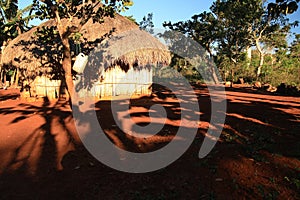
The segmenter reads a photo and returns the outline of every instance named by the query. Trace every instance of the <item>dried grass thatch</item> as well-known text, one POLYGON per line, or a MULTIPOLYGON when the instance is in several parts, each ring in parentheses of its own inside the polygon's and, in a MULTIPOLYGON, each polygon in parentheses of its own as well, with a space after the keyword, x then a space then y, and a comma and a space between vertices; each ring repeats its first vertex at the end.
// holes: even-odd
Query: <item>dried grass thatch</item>
MULTIPOLYGON (((170 63, 170 54, 166 47, 160 43, 157 39, 144 31, 140 30, 137 25, 126 18, 117 14, 114 18, 105 18, 104 23, 93 23, 91 19, 82 29, 81 33, 85 38, 83 50, 85 54, 92 52, 96 54, 97 50, 93 51, 96 43, 105 58, 105 67, 124 64, 131 66, 137 65, 140 66, 155 65, 158 63, 170 63), (112 40, 107 40, 107 33, 111 32, 113 29, 112 36, 114 36, 112 40), (99 47, 99 38, 101 42, 100 47, 99 47), (108 44, 110 47, 106 48, 108 44)), ((56 25, 52 19, 34 28, 27 32, 22 34, 9 43, 9 44, 5 49, 2 58, 3 65, 8 65, 34 72, 41 71, 43 72, 60 73, 62 53, 58 44, 60 43, 59 38, 49 38, 49 44, 46 44, 37 37, 35 33, 40 27, 50 27, 56 25)))
POLYGON ((148 66, 157 65, 157 63, 164 64, 168 64, 170 60, 170 54, 166 47, 157 40, 152 36, 144 31, 137 29, 127 31, 119 34, 104 41, 91 52, 90 56, 89 63, 93 62, 93 58, 97 60, 96 63, 101 63, 106 70, 108 67, 117 66, 121 66, 126 72, 126 67, 133 66, 136 68, 148 66))

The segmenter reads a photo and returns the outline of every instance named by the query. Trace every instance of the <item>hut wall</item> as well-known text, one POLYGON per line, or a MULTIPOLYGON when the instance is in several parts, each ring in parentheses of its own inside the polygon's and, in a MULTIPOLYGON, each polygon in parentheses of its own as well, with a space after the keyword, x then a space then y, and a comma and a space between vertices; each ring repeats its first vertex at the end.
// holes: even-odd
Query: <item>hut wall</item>
POLYGON ((149 89, 152 83, 152 70, 147 69, 145 68, 137 70, 131 68, 126 72, 122 70, 118 65, 105 71, 103 75, 104 79, 102 82, 97 82, 92 89, 94 96, 99 98, 104 97, 110 96, 133 95, 131 94, 142 95, 147 95, 151 94, 151 90, 149 89))
MULTIPOLYGON (((132 95, 147 95, 151 94, 150 87, 152 83, 152 70, 145 68, 134 70, 136 69, 131 68, 126 72, 122 70, 118 65, 105 71, 103 75, 104 79, 101 83, 100 80, 94 84, 92 88, 88 90, 81 89, 79 93, 79 98, 89 97, 93 97, 97 98, 113 96, 132 95)), ((50 99, 54 99, 58 97, 61 85, 61 81, 57 80, 51 80, 44 76, 40 76, 42 77, 37 77, 31 85, 31 93, 35 96, 46 96, 50 99)))
POLYGON ((60 80, 50 80, 48 77, 44 76, 39 76, 35 78, 35 80, 30 85, 31 96, 35 96, 42 97, 46 96, 50 99, 54 99, 57 98, 60 92, 61 82, 60 80))
POLYGON ((122 70, 118 65, 117 67, 111 68, 104 73, 104 80, 101 84, 100 82, 101 87, 100 96, 112 96, 129 95, 133 94, 140 95, 149 95, 151 92, 150 87, 152 83, 152 70, 145 68, 140 69, 136 70, 132 68, 131 68, 126 72, 122 70))

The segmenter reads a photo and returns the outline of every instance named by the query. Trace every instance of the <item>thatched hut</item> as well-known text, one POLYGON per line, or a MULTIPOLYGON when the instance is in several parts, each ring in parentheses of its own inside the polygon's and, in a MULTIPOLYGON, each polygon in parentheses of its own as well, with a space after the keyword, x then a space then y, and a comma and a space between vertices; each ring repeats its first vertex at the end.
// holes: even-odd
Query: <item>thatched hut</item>
MULTIPOLYGON (((125 94, 135 92, 139 94, 149 94, 148 89, 152 82, 152 66, 164 64, 168 64, 170 60, 170 54, 166 47, 148 33, 139 29, 137 25, 123 16, 117 15, 113 18, 106 17, 103 23, 93 23, 91 19, 82 29, 81 33, 83 37, 72 45, 74 61, 79 52, 90 56, 84 73, 85 80, 81 80, 82 84, 77 84, 77 87, 81 86, 93 91, 92 95, 99 97, 125 94)), ((21 82, 29 85, 31 89, 31 95, 38 96, 47 96, 50 98, 56 98, 62 91, 64 77, 61 65, 62 57, 62 51, 58 35, 53 35, 53 38, 43 38, 40 32, 49 30, 54 24, 54 20, 50 20, 34 28, 27 32, 22 34, 9 43, 3 53, 2 62, 7 67, 18 69, 21 82)))

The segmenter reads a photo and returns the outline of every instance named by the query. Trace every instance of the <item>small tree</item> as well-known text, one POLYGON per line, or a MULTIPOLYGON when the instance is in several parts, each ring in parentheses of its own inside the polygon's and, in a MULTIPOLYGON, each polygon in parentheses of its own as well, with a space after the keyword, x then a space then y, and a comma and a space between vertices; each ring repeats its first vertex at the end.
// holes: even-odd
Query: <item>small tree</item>
POLYGON ((105 17, 114 17, 115 13, 126 9, 133 4, 131 0, 105 0, 105 2, 101 2, 100 0, 68 0, 64 1, 60 0, 35 0, 34 5, 35 10, 35 14, 42 20, 47 19, 53 19, 55 22, 55 28, 51 30, 57 31, 62 43, 63 54, 62 59, 62 66, 69 96, 70 100, 74 95, 74 86, 72 74, 72 66, 70 42, 75 34, 79 34, 82 28, 88 21, 92 19, 94 23, 103 23, 105 17))

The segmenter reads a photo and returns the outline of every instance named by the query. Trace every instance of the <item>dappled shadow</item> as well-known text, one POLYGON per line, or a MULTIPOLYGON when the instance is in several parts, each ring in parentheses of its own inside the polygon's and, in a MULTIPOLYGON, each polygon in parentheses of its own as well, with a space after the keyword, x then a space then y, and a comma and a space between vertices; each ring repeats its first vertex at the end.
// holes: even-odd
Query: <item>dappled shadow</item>
POLYGON ((72 116, 67 104, 67 102, 61 101, 54 103, 49 101, 48 98, 44 98, 43 102, 39 102, 39 105, 27 103, 21 103, 15 107, 0 108, 0 115, 7 120, 3 120, 2 135, 8 134, 6 139, 1 144, 1 156, 3 159, 0 166, 0 172, 3 174, 20 171, 20 172, 31 175, 38 175, 47 172, 62 169, 60 162, 64 154, 72 147, 75 136, 74 130, 67 124, 72 120, 72 116))
MULTIPOLYGON (((14 142, 16 146, 27 146, 17 141, 29 141, 41 138, 46 141, 32 148, 18 148, 18 152, 4 144, 0 143, 2 157, 4 161, 9 159, 2 155, 11 153, 15 155, 28 149, 32 150, 32 155, 39 151, 41 155, 38 160, 38 178, 25 176, 25 170, 20 171, 13 167, 0 176, 0 191, 4 198, 29 198, 33 195, 38 198, 47 199, 97 199, 101 198, 110 199, 210 199, 238 198, 242 196, 250 199, 265 198, 271 195, 284 198, 298 196, 296 185, 287 181, 297 177, 299 170, 299 118, 299 109, 296 98, 289 99, 265 95, 256 97, 251 94, 229 91, 227 95, 227 117, 221 137, 217 145, 209 155, 203 159, 198 159, 198 153, 211 118, 211 96, 219 96, 218 92, 209 95, 206 86, 193 85, 197 95, 200 108, 200 122, 197 135, 191 146, 179 159, 169 166, 158 171, 144 174, 130 174, 114 170, 102 164, 92 157, 88 151, 78 143, 73 150, 67 153, 68 148, 64 146, 62 163, 63 171, 58 171, 53 169, 57 165, 58 135, 68 135, 74 131, 68 128, 72 120, 71 114, 67 104, 60 102, 48 105, 46 101, 39 105, 21 104, 17 107, 9 106, 5 108, 1 105, 0 112, 5 124, 15 131, 15 140, 7 139, 7 141, 14 142), (22 128, 15 130, 15 125, 27 127, 30 117, 33 128, 27 128, 30 133, 22 137, 22 128), (34 124, 35 115, 44 120, 42 124, 34 124), (63 124, 56 134, 53 134, 56 124, 63 124), (9 119, 5 119, 13 114, 17 114, 9 119)), ((162 105, 166 110, 166 122, 160 120, 161 115, 154 115, 156 125, 162 124, 163 128, 153 136, 151 132, 145 133, 146 139, 137 137, 119 128, 114 120, 110 100, 103 100, 96 103, 96 112, 100 124, 108 138, 119 147, 132 152, 151 152, 163 147, 176 137, 176 132, 180 126, 179 119, 183 116, 176 96, 166 88, 154 86, 154 91, 151 97, 140 97, 126 101, 122 99, 114 101, 116 105, 127 104, 130 112, 124 116, 126 120, 130 117, 138 124, 144 126, 150 123, 151 106, 155 104, 162 105)), ((77 136, 70 134, 65 141, 69 141, 77 136)), ((4 131, 2 137, 11 136, 9 131, 4 131)))
POLYGON ((12 94, 14 95, 10 95, 0 96, 0 101, 10 100, 10 99, 14 100, 18 98, 19 98, 20 95, 16 94, 12 94))
MULTIPOLYGON (((238 85, 237 87, 227 87, 226 89, 227 91, 240 92, 250 93, 262 95, 273 96, 278 96, 295 97, 300 97, 300 91, 295 91, 297 90, 296 88, 291 91, 289 91, 289 88, 280 89, 275 92, 272 92, 268 91, 262 87, 263 88, 255 88, 251 86, 247 86, 247 87, 238 85)), ((278 86, 279 89, 282 86, 278 86)), ((283 85, 285 85, 284 83, 283 85)))
POLYGON ((290 177, 299 180, 300 151, 299 146, 300 137, 299 114, 300 109, 299 104, 299 99, 277 96, 250 94, 242 90, 234 91, 230 90, 227 94, 228 106, 226 121, 220 141, 221 146, 233 145, 236 152, 234 157, 225 149, 223 153, 226 152, 219 164, 223 169, 223 173, 226 172, 230 175, 233 193, 238 194, 243 190, 249 199, 258 197, 262 198, 273 197, 271 198, 284 197, 298 195, 296 191, 298 186, 290 181, 287 181, 290 177))
POLYGON ((13 100, 18 99, 20 96, 19 91, 15 89, 7 89, 9 90, 0 89, 0 101, 13 100))
MULTIPOLYGON (((62 67, 63 51, 61 40, 55 26, 52 25, 53 21, 46 22, 41 26, 32 29, 19 39, 12 47, 23 54, 16 56, 12 62, 4 64, 4 68, 14 69, 19 68, 20 72, 20 76, 19 80, 22 86, 28 84, 32 86, 31 84, 37 77, 44 76, 52 80, 57 80, 65 82, 64 71, 62 67)), ((77 55, 81 53, 88 55, 105 39, 109 38, 115 30, 114 27, 105 34, 103 34, 96 39, 92 41, 84 37, 80 38, 80 41, 75 42, 70 39, 70 45, 72 61, 72 67, 77 55)), ((100 66, 98 61, 97 65, 93 62, 98 58, 90 57, 89 70, 87 70, 88 77, 82 85, 86 87, 99 80, 103 66, 100 66), (93 73, 88 73, 89 71, 93 71, 93 73)), ((77 73, 76 71, 72 70, 74 78, 77 73)))
POLYGON ((255 152, 262 149, 269 151, 271 153, 300 158, 300 153, 298 149, 299 141, 300 137, 299 133, 300 129, 299 122, 299 115, 296 111, 300 109, 299 103, 295 99, 291 100, 279 98, 272 98, 272 96, 264 96, 264 99, 260 96, 251 96, 243 95, 243 93, 228 93, 229 103, 227 114, 227 120, 230 121, 230 127, 237 132, 244 136, 243 141, 248 147, 252 145, 257 146, 255 152), (293 114, 290 114, 291 110, 293 114), (289 148, 285 147, 289 146, 289 148))
MULTIPOLYGON (((101 128, 112 142, 121 149, 133 152, 152 152, 163 147, 173 140, 184 141, 194 136, 197 132, 199 120, 201 116, 197 108, 198 101, 195 95, 187 95, 181 100, 186 102, 183 108, 181 106, 182 102, 177 98, 175 93, 173 93, 167 88, 154 85, 152 94, 149 98, 148 96, 130 99, 121 96, 114 100, 102 100, 96 103, 96 114, 101 128), (183 118, 194 123, 180 123, 183 118), (180 128, 183 136, 177 137, 178 128, 179 130, 180 128), (163 111, 155 110, 153 106, 161 107, 163 111), (191 124, 196 124, 196 126, 192 126, 191 124), (191 106, 193 103, 195 106, 191 106), (196 109, 191 109, 196 107, 196 109)), ((94 111, 88 105, 88 109, 82 113, 78 123, 89 128, 88 133, 84 133, 84 137, 88 142, 88 138, 96 138, 98 133, 97 128, 95 125, 88 121, 94 111)), ((188 92, 183 90, 182 90, 182 92, 188 92)))

